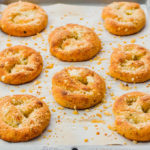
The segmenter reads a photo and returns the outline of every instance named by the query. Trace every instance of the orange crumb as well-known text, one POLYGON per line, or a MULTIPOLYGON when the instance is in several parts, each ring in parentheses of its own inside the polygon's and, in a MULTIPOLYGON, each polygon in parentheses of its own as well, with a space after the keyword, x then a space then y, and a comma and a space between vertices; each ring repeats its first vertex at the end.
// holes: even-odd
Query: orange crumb
POLYGON ((103 105, 103 108, 105 109, 109 108, 105 105, 103 105))
POLYGON ((45 69, 45 73, 48 73, 50 71, 46 70, 45 69))
POLYGON ((14 90, 9 90, 12 92, 14 92, 14 90))
POLYGON ((43 51, 47 51, 47 48, 42 48, 43 51))
POLYGON ((50 29, 51 29, 55 26, 52 25, 50 25, 50 29))
POLYGON ((136 39, 130 39, 132 40, 129 42, 134 43, 136 42, 136 39))
POLYGON ((105 121, 103 120, 92 120, 91 123, 101 123, 105 124, 105 121))
POLYGON ((111 89, 113 87, 109 86, 108 85, 108 89, 111 89))
POLYGON ((102 115, 98 113, 95 115, 98 116, 100 118, 102 118, 102 115))
POLYGON ((52 132, 52 130, 47 130, 48 132, 52 132))
POLYGON ((64 110, 64 107, 58 107, 59 110, 64 110))
POLYGON ((25 92, 26 90, 25 89, 21 89, 20 92, 25 92))
POLYGON ((110 96, 114 96, 114 95, 113 91, 111 94, 110 92, 110 96))
POLYGON ((103 60, 106 60, 106 58, 101 58, 99 59, 97 64, 100 65, 103 60))
POLYGON ((143 39, 144 39, 144 36, 142 36, 138 38, 143 39))
POLYGON ((130 90, 132 88, 127 85, 129 84, 123 84, 121 81, 120 83, 120 89, 125 90, 130 90))
POLYGON ((104 115, 108 116, 112 116, 112 114, 106 111, 105 110, 104 115))
POLYGON ((88 142, 88 139, 84 139, 84 142, 88 142))
POLYGON ((80 18, 80 20, 83 20, 85 18, 80 18))
POLYGON ((37 80, 33 83, 36 85, 40 84, 41 82, 42 81, 37 80))
POLYGON ((30 90, 28 91, 31 93, 34 91, 30 90))
POLYGON ((50 109, 54 112, 56 112, 56 110, 54 109, 50 109))
POLYGON ((75 115, 79 114, 77 110, 74 110, 73 113, 75 115))
POLYGON ((106 72, 107 75, 109 75, 109 72, 106 72))
POLYGON ((49 64, 51 65, 46 66, 46 69, 52 69, 54 66, 54 64, 49 64))
POLYGON ((7 43, 6 45, 7 47, 11 47, 13 45, 11 43, 7 43))
POLYGON ((96 132, 96 135, 100 135, 100 133, 98 132, 96 132))

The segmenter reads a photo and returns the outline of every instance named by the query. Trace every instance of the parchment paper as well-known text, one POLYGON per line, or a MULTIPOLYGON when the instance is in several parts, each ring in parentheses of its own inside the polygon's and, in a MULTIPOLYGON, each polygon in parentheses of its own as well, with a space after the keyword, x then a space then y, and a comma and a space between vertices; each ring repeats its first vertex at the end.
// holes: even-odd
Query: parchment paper
MULTIPOLYGON (((31 82, 23 85, 16 86, 0 83, 0 96, 3 96, 17 94, 31 94, 41 98, 48 104, 51 111, 51 119, 49 127, 45 131, 42 135, 28 142, 20 143, 15 143, 15 145, 38 145, 38 144, 54 146, 61 145, 95 145, 118 144, 134 144, 133 142, 126 139, 115 132, 108 129, 108 125, 112 125, 114 122, 114 117, 112 113, 112 105, 116 96, 120 96, 126 92, 137 91, 143 91, 149 93, 150 88, 148 87, 149 81, 145 83, 141 84, 128 84, 129 87, 127 91, 119 87, 126 83, 114 79, 107 75, 110 58, 112 51, 112 47, 116 47, 120 44, 128 44, 134 41, 139 44, 149 49, 149 36, 150 30, 149 21, 147 18, 147 23, 145 27, 142 31, 137 34, 129 36, 121 37, 112 35, 105 30, 103 26, 103 22, 101 17, 102 7, 101 5, 97 6, 81 6, 69 5, 57 4, 53 5, 42 6, 46 11, 49 18, 49 22, 47 28, 41 33, 35 36, 23 38, 19 37, 15 37, 9 36, 4 33, 0 32, 0 51, 9 46, 13 46, 19 44, 26 45, 40 52, 42 56, 44 61, 44 65, 43 70, 41 74, 38 78, 31 82), (78 111, 78 114, 72 110, 60 107, 54 100, 51 93, 51 79, 54 74, 64 68, 71 65, 83 67, 87 67, 95 71, 106 79, 107 91, 105 102, 95 107, 88 110, 78 111), (99 36, 102 42, 103 47, 100 53, 90 61, 69 63, 60 61, 56 58, 51 55, 49 51, 48 38, 49 33, 57 27, 67 24, 68 23, 75 23, 87 26, 92 28, 99 36), (51 66, 54 65, 51 69, 46 69, 47 66, 51 66), (101 118, 99 114, 101 114, 101 118)), ((0 140, 0 145, 11 145, 13 144, 0 140)), ((0 12, 7 6, 1 5, 0 4, 0 12)), ((144 9, 146 14, 148 13, 145 5, 142 5, 143 10, 144 9)), ((137 143, 140 144, 146 145, 150 143, 137 143)))

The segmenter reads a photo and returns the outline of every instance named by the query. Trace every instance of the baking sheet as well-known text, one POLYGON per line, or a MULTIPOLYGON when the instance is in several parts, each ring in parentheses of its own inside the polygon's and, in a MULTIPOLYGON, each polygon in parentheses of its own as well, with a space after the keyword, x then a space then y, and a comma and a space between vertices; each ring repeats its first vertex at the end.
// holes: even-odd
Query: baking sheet
MULTIPOLYGON (((44 5, 42 6, 46 11, 49 17, 49 22, 47 28, 41 33, 35 36, 23 38, 19 37, 12 37, 0 32, 0 45, 1 43, 0 51, 7 47, 16 45, 20 44, 25 45, 31 47, 40 52, 42 56, 44 61, 44 65, 43 70, 41 74, 38 78, 31 82, 23 85, 16 86, 8 85, 0 83, 0 96, 3 96, 17 94, 31 94, 41 98, 48 104, 51 111, 52 116, 51 121, 49 126, 41 136, 28 142, 18 143, 10 143, 0 140, 0 146, 13 146, 11 145, 20 146, 34 146, 41 145, 43 150, 43 145, 48 146, 56 146, 60 145, 65 146, 67 145, 71 147, 76 146, 83 145, 107 145, 114 144, 131 145, 135 145, 135 142, 130 141, 119 135, 115 132, 108 129, 108 126, 113 124, 114 120, 114 117, 112 113, 112 105, 116 97, 121 95, 127 92, 135 91, 143 91, 149 93, 150 87, 149 88, 150 81, 142 84, 129 84, 128 88, 124 87, 125 83, 118 80, 117 81, 107 75, 110 58, 112 51, 112 47, 116 47, 120 44, 128 44, 134 41, 139 44, 149 49, 150 24, 148 19, 145 28, 140 32, 134 35, 122 37, 112 35, 105 30, 103 26, 103 22, 101 17, 102 7, 101 5, 93 6, 82 6, 72 5, 56 4, 54 5, 44 5), (100 104, 93 108, 86 110, 76 112, 72 110, 60 107, 54 100, 52 96, 51 89, 51 79, 54 74, 64 68, 70 65, 89 68, 93 70, 105 78, 106 80, 107 91, 106 96, 104 103, 100 104), (87 26, 92 28, 99 36, 102 42, 103 47, 100 53, 95 57, 89 61, 81 62, 76 62, 72 63, 68 62, 63 62, 52 56, 49 51, 48 38, 49 33, 57 27, 67 24, 68 23, 75 23, 87 26), (51 68, 47 69, 47 66, 51 66, 51 68), (102 115, 102 118, 99 116, 102 115)), ((147 9, 146 5, 142 4, 141 6, 144 10, 148 18, 148 14, 149 10, 147 9)), ((0 4, 0 12, 7 6, 0 4)), ((138 145, 150 145, 150 143, 138 143, 138 145)))

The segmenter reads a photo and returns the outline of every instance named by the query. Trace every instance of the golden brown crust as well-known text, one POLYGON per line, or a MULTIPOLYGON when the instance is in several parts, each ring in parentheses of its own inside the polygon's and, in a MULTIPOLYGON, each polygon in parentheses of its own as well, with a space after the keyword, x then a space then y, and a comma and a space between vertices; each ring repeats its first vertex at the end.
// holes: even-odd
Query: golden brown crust
POLYGON ((67 25, 56 28, 54 31, 53 30, 49 36, 50 51, 52 55, 53 55, 61 60, 66 61, 81 61, 88 60, 93 57, 100 51, 101 47, 101 41, 93 30, 87 27, 75 24, 67 24, 67 25))
POLYGON ((103 78, 96 73, 86 68, 74 67, 68 67, 55 74, 52 79, 52 91, 54 98, 58 103, 64 107, 70 108, 73 109, 85 109, 93 106, 101 102, 103 98, 105 95, 105 82, 103 78))
POLYGON ((111 33, 117 35, 130 35, 139 32, 145 25, 146 21, 146 17, 144 11, 143 11, 138 3, 128 2, 113 2, 104 8, 102 13, 102 17, 104 21, 104 25, 107 30, 111 33))
POLYGON ((10 35, 17 36, 29 36, 34 35, 42 31, 46 26, 48 21, 48 17, 45 11, 41 8, 38 5, 27 2, 23 2, 19 1, 11 4, 3 11, 1 21, 1 30, 10 35))
POLYGON ((115 116, 116 120, 115 121, 115 127, 117 132, 122 135, 131 140, 140 141, 150 141, 150 95, 145 93, 139 92, 130 92, 132 93, 128 93, 121 96, 116 100, 113 106, 113 112, 115 116))
POLYGON ((43 65, 43 61, 41 56, 39 52, 37 52, 33 49, 26 46, 18 45, 17 46, 11 47, 4 50, 0 52, 0 81, 1 81, 8 84, 22 84, 33 80, 34 79, 41 73, 43 65))
POLYGON ((117 48, 115 48, 111 56, 111 58, 109 70, 111 76, 113 77, 121 80, 127 82, 135 83, 142 82, 146 81, 150 79, 150 52, 146 49, 143 47, 136 44, 129 44, 124 46, 120 46, 117 48))
POLYGON ((48 125, 50 120, 50 112, 48 107, 45 103, 45 102, 39 100, 37 97, 29 95, 14 95, 12 96, 7 96, 0 99, 0 138, 7 141, 14 142, 28 141, 40 135, 48 125))

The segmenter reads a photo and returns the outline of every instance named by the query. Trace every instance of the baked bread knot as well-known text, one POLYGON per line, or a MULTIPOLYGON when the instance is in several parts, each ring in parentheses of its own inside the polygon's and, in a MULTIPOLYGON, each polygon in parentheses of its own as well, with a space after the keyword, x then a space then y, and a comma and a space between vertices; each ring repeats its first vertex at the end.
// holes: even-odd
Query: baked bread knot
POLYGON ((39 52, 37 52, 33 49, 26 46, 18 45, 17 46, 11 47, 4 50, 0 52, 0 81, 1 81, 8 84, 22 84, 31 81, 37 77, 41 72, 42 71, 43 63, 42 57, 39 52))
POLYGON ((27 141, 32 139, 40 135, 48 125, 50 120, 50 112, 48 107, 45 102, 41 101, 37 97, 29 95, 15 95, 11 96, 7 96, 0 99, 0 138, 6 141, 14 142, 18 142, 27 141))
POLYGON ((101 47, 101 41, 93 30, 87 27, 75 24, 67 24, 67 25, 56 28, 55 30, 50 33, 49 38, 50 50, 51 54, 61 60, 66 61, 72 62, 89 60, 90 59, 93 57, 100 51, 101 47))
POLYGON ((146 81, 150 79, 150 52, 146 49, 143 47, 136 44, 129 44, 124 46, 120 46, 117 48, 115 48, 111 56, 111 58, 109 70, 111 76, 117 79, 119 79, 123 81, 133 83, 137 83, 146 81))
POLYGON ((102 12, 102 17, 104 21, 104 25, 107 30, 111 33, 117 35, 123 36, 124 35, 130 35, 139 32, 145 25, 146 21, 146 17, 144 11, 143 11, 138 3, 128 2, 113 2, 104 8, 102 12))
POLYGON ((122 135, 131 140, 140 141, 150 141, 150 95, 145 93, 139 92, 130 92, 132 93, 128 93, 121 96, 116 100, 113 106, 113 112, 115 116, 115 127, 117 132, 122 135))
POLYGON ((105 95, 105 90, 106 92, 105 86, 105 82, 103 78, 99 75, 93 71, 90 70, 86 68, 74 67, 68 67, 55 74, 52 79, 52 91, 54 98, 61 106, 73 109, 84 109, 92 107, 101 102, 105 95))
POLYGON ((40 32, 47 26, 48 18, 48 17, 45 11, 41 8, 38 5, 27 2, 23 2, 19 1, 8 5, 8 6, 2 13, 1 21, 0 22, 2 31, 10 35, 16 36, 20 36, 22 37, 34 35, 40 32))

